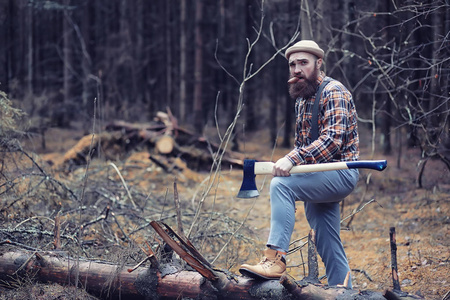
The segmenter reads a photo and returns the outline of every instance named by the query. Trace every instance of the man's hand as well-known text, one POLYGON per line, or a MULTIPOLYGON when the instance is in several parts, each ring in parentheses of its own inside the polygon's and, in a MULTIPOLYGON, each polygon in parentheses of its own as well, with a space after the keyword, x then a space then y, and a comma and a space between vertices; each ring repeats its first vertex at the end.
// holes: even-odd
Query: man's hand
POLYGON ((290 173, 289 173, 293 166, 292 162, 288 159, 288 158, 284 157, 280 159, 274 164, 274 166, 272 172, 273 176, 290 176, 290 173))

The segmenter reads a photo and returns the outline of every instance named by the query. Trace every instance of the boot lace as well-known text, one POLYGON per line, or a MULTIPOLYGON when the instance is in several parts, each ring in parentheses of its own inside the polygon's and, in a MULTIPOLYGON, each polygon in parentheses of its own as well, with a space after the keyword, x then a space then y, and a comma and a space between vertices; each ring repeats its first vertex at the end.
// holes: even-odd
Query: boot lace
POLYGON ((261 265, 267 267, 271 267, 275 262, 275 260, 271 260, 266 257, 262 257, 264 258, 258 263, 261 265))

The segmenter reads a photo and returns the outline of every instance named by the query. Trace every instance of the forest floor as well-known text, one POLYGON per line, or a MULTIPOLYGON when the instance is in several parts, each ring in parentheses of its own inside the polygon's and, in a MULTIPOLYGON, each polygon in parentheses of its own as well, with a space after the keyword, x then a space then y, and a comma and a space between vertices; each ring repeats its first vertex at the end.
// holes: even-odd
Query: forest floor
MULTIPOLYGON (((341 235, 352 271, 354 289, 379 291, 392 290, 391 259, 389 233, 390 227, 395 227, 397 240, 398 272, 402 291, 429 299, 442 299, 450 290, 450 173, 440 160, 428 160, 422 178, 423 188, 417 188, 418 165, 421 151, 404 147, 400 159, 396 148, 391 156, 380 155, 376 148, 375 155, 371 155, 370 133, 361 134, 361 159, 386 159, 389 167, 382 172, 362 170, 357 188, 342 204, 342 218, 349 215, 356 209, 374 199, 350 219, 343 221, 341 235)), ((193 238, 201 253, 218 267, 228 269, 237 275, 240 263, 258 263, 268 234, 270 210, 268 188, 270 177, 257 176, 257 184, 260 189, 260 197, 251 199, 237 199, 236 195, 242 182, 242 169, 221 170, 219 183, 213 186, 202 207, 205 212, 214 212, 226 216, 227 224, 238 223, 231 229, 237 242, 229 242, 228 247, 237 247, 224 252, 226 257, 215 258, 224 243, 230 240, 228 235, 217 248, 199 238, 193 238)), ((134 199, 141 206, 145 199, 146 217, 135 221, 134 228, 141 226, 151 218, 160 218, 165 215, 168 222, 173 219, 173 209, 166 208, 165 200, 172 192, 176 176, 179 196, 186 216, 195 211, 201 190, 206 184, 209 172, 182 169, 177 174, 161 172, 148 157, 151 150, 141 148, 130 151, 123 160, 93 162, 87 185, 97 185, 95 192, 104 194, 108 191, 99 185, 120 180, 112 170, 111 162, 118 166, 129 189, 148 196, 134 199), (109 169, 105 178, 100 175, 103 169, 109 169), (151 207, 153 214, 149 213, 151 207)), ((41 148, 38 138, 26 143, 26 149, 37 154, 35 161, 49 168, 53 177, 65 182, 82 184, 85 167, 70 171, 51 167, 82 137, 81 133, 73 130, 53 129, 47 133, 45 150, 41 148)), ((44 205, 15 203, 2 217, 2 228, 18 228, 24 221, 35 229, 38 217, 52 217, 52 212, 44 205)), ((276 160, 289 150, 278 147, 273 151, 267 132, 247 134, 248 140, 242 147, 246 156, 260 160, 276 160)), ((33 287, 24 283, 13 291, 0 288, 0 299, 27 299, 30 294, 37 293, 45 300, 46 288, 51 287, 54 295, 56 288, 52 285, 41 286, 38 291, 33 291, 33 287)), ((302 257, 306 257, 306 249, 288 256, 289 274, 299 280, 305 275, 302 257)), ((303 205, 298 205, 296 227, 291 241, 299 239, 294 245, 302 244, 309 228, 304 216, 303 205)), ((90 256, 105 259, 121 256, 115 253, 115 249, 125 252, 124 247, 105 247, 99 242, 88 248, 90 256)), ((143 245, 150 235, 139 229, 132 232, 123 227, 137 244, 143 245)), ((50 246, 25 238, 21 232, 21 242, 44 248, 50 246)), ((126 215, 121 215, 119 205, 116 209, 116 222, 125 222, 126 215)), ((94 241, 100 241, 97 230, 92 229, 88 235, 94 241)), ((65 200, 55 199, 52 205, 59 202, 63 207, 65 200)), ((121 242, 119 234, 115 234, 111 239, 121 242)), ((324 268, 320 264, 320 276, 324 276, 324 268)), ((124 202, 129 200, 122 189, 124 202)), ((60 288, 67 293, 67 288, 60 288)))

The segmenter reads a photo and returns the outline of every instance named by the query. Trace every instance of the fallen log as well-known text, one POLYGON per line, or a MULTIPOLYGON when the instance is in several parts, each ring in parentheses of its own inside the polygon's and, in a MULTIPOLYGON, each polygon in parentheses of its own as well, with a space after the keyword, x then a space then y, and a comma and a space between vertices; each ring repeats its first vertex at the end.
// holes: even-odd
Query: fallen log
POLYGON ((176 264, 172 265, 167 264, 158 269, 150 267, 140 267, 129 273, 126 267, 102 262, 76 260, 63 256, 56 252, 36 252, 24 250, 0 254, 0 280, 7 281, 16 280, 20 277, 43 283, 57 283, 61 285, 76 285, 85 288, 87 292, 103 299, 178 299, 185 298, 208 299, 336 299, 356 299, 357 296, 361 297, 370 295, 371 299, 385 299, 380 293, 372 292, 362 292, 340 288, 326 288, 306 283, 298 284, 291 278, 284 276, 282 280, 258 281, 239 276, 227 276, 224 272, 216 271, 219 279, 211 281, 207 280, 199 273, 192 271, 180 270, 176 264), (296 290, 296 294, 291 293, 293 286, 296 290))
MULTIPOLYGON (((139 143, 146 141, 153 145, 164 135, 173 137, 173 143, 171 147, 172 152, 162 154, 171 154, 174 156, 184 156, 187 161, 199 161, 203 164, 211 166, 212 154, 221 151, 221 146, 215 143, 201 135, 179 126, 175 118, 168 115, 164 117, 164 113, 158 112, 154 123, 134 123, 118 120, 112 122, 105 127, 106 131, 111 132, 122 132, 127 140, 133 141, 139 143)), ((228 150, 222 159, 223 163, 230 165, 237 165, 242 166, 244 157, 245 156, 241 153, 228 150)))
POLYGON ((155 147, 159 154, 170 154, 173 150, 175 143, 175 142, 172 136, 168 135, 163 135, 156 140, 155 147))
MULTIPOLYGON (((176 122, 170 123, 160 121, 153 123, 132 123, 121 121, 114 121, 106 126, 105 131, 98 134, 90 134, 83 137, 70 149, 61 158, 55 159, 51 162, 56 169, 64 168, 68 171, 77 166, 86 164, 89 157, 95 157, 99 155, 108 160, 123 159, 131 150, 144 146, 148 147, 149 153, 162 155, 173 158, 181 158, 187 163, 189 168, 196 171, 210 169, 211 164, 216 164, 215 158, 215 154, 222 151, 221 146, 210 141, 204 137, 177 126, 176 122)), ((235 166, 242 167, 244 159, 244 154, 227 150, 221 159, 221 163, 223 167, 235 166)))
MULTIPOLYGON (((180 260, 173 256, 164 263, 159 262, 150 247, 148 251, 144 251, 149 256, 137 265, 133 267, 127 267, 122 264, 113 264, 105 262, 89 261, 63 256, 61 251, 53 252, 44 252, 37 249, 0 253, 0 281, 13 281, 20 278, 45 283, 53 283, 83 287, 87 292, 103 299, 180 299, 184 298, 207 299, 363 299, 396 299, 397 295, 403 299, 414 299, 405 293, 401 295, 388 291, 383 294, 371 291, 358 291, 339 286, 335 287, 324 286, 317 279, 316 271, 299 282, 285 273, 279 280, 256 280, 236 275, 216 269, 201 255, 190 241, 182 234, 178 234, 165 223, 153 221, 149 224, 169 247, 195 271, 189 271, 182 268, 180 260), (146 260, 151 262, 150 267, 141 267, 146 260)), ((310 244, 314 246, 314 231, 310 231, 310 244)), ((315 256, 315 247, 311 246, 309 256, 315 256)), ((0 245, 9 243, 5 240, 0 245)))
POLYGON ((45 283, 56 283, 62 285, 72 285, 83 286, 88 292, 101 297, 109 297, 113 298, 118 295, 141 297, 134 284, 140 273, 138 272, 129 273, 125 270, 121 270, 117 265, 97 262, 83 261, 61 256, 58 252, 15 251, 4 253, 0 255, 0 279, 7 282, 16 280, 22 278, 27 278, 33 281, 45 283))

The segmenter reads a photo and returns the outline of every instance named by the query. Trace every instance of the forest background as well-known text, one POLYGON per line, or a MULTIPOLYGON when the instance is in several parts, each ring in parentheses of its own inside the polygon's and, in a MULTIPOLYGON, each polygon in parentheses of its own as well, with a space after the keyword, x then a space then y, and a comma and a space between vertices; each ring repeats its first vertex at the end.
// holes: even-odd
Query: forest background
MULTIPOLYGON (((275 0, 269 1, 188 1, 123 1, 117 0, 77 1, 1 0, 0 5, 0 89, 32 118, 38 118, 33 127, 69 126, 74 123, 83 124, 87 131, 96 105, 100 116, 99 128, 105 120, 119 119, 144 121, 152 118, 157 111, 169 108, 180 124, 191 126, 200 134, 206 125, 224 127, 234 119, 239 102, 245 104, 236 133, 242 136, 244 129, 250 131, 263 127, 270 127, 272 141, 283 124, 292 124, 293 101, 288 97, 286 85, 288 74, 283 48, 294 39, 315 39, 326 52, 324 72, 344 83, 354 95, 361 122, 378 122, 383 138, 383 151, 389 152, 395 135, 403 130, 408 133, 410 145, 421 144, 425 156, 435 156, 440 143, 448 140, 449 52, 450 11, 448 1, 312 1, 275 0)), ((283 141, 289 146, 293 126, 284 126, 283 141)))
MULTIPOLYGON (((115 120, 142 123, 152 120, 159 111, 168 112, 177 119, 178 125, 218 141, 230 138, 230 150, 251 154, 245 144, 251 135, 266 129, 269 136, 259 139, 269 148, 275 144, 285 148, 291 147, 294 121, 293 111, 294 103, 287 93, 288 68, 283 50, 299 39, 314 39, 325 51, 324 72, 345 84, 353 94, 359 116, 360 126, 367 135, 362 138, 366 159, 389 154, 398 169, 409 163, 416 166, 415 183, 420 189, 426 164, 432 161, 450 169, 449 101, 450 53, 450 4, 448 0, 317 1, 305 0, 222 0, 136 1, 116 0, 63 0, 55 1, 33 0, 0 0, 0 87, 1 95, 0 128, 1 146, 7 148, 11 145, 5 142, 19 134, 5 123, 12 112, 5 110, 7 98, 27 115, 18 128, 30 136, 42 136, 41 151, 49 152, 45 137, 54 128, 75 129, 86 134, 100 134, 109 123, 115 120), (410 161, 402 160, 408 149, 415 149, 417 155, 410 161)), ((1 192, 6 194, 12 181, 2 168, 1 192)), ((448 196, 444 201, 448 209, 448 196)))

